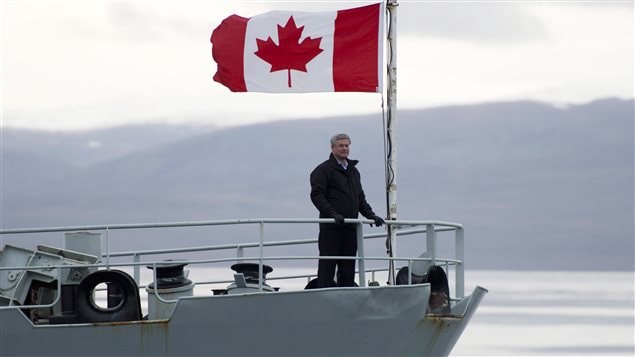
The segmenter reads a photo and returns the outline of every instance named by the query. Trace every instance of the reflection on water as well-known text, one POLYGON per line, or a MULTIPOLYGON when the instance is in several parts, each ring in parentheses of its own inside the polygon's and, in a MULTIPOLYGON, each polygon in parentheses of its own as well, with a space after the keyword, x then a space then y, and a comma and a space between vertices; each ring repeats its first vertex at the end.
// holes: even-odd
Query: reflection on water
MULTIPOLYGON (((483 286, 489 290, 476 314, 452 352, 453 356, 478 355, 522 355, 543 356, 566 355, 605 356, 610 355, 635 356, 635 331, 634 272, 606 272, 492 271, 469 271, 466 277, 468 283, 483 286)), ((471 291, 473 285, 465 290, 471 291)))

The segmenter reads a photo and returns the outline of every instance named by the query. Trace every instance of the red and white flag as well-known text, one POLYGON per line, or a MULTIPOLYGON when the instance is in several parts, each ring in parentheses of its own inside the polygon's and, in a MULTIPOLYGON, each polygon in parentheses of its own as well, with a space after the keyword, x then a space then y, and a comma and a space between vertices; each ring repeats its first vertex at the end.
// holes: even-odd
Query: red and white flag
POLYGON ((232 15, 223 20, 211 35, 212 56, 219 66, 213 79, 235 92, 359 92, 381 92, 383 79, 383 5, 379 3, 357 8, 327 12, 302 12, 274 11, 248 18, 232 15))

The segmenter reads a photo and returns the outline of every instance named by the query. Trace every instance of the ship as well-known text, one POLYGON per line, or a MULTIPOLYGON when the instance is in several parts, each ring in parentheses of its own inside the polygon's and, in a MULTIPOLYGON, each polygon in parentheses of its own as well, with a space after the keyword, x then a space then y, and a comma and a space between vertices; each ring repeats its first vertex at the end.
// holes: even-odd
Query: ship
POLYGON ((19 237, 21 243, 47 235, 59 238, 61 247, 41 245, 31 249, 9 244, 4 245, 0 255, 0 356, 204 356, 322 356, 326 355, 367 356, 448 356, 488 291, 477 285, 471 293, 465 295, 464 229, 460 224, 440 221, 386 221, 400 240, 412 240, 421 252, 389 257, 366 256, 364 247, 374 240, 387 238, 386 233, 364 234, 364 225, 374 223, 365 219, 347 219, 346 224, 356 224, 359 251, 357 257, 356 286, 323 288, 313 288, 315 275, 275 274, 276 265, 294 261, 315 264, 316 260, 341 257, 317 257, 317 239, 275 240, 265 234, 272 226, 334 223, 334 219, 238 219, 232 220, 10 229, 0 230, 1 237, 19 237), (177 229, 204 228, 213 239, 215 230, 239 229, 251 226, 255 240, 228 244, 128 251, 110 251, 116 244, 115 232, 132 230, 157 235, 157 230, 169 230, 170 234, 178 236, 177 229), (192 281, 189 273, 198 266, 218 266, 222 276, 192 281), (270 255, 265 252, 284 247, 302 247, 303 255, 270 255), (454 256, 440 256, 437 251, 439 241, 452 241, 454 256), (299 289, 282 289, 284 280, 302 281, 299 289), (383 279, 392 265, 397 266, 394 284, 383 279))

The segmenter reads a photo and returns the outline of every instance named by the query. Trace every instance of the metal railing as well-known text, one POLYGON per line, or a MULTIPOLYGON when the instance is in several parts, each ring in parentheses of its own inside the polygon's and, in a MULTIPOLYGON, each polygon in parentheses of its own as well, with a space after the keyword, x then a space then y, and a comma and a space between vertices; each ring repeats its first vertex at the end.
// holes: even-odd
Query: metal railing
MULTIPOLYGON (((464 297, 464 233, 461 224, 439 221, 416 221, 404 220, 386 221, 386 225, 392 225, 397 231, 397 237, 412 235, 425 235, 425 249, 427 256, 423 258, 410 256, 380 257, 366 256, 364 240, 386 238, 386 233, 363 234, 363 225, 375 223, 365 219, 345 219, 346 224, 355 224, 357 228, 358 252, 357 257, 320 257, 316 255, 306 256, 264 256, 264 247, 300 245, 317 243, 317 239, 265 241, 265 225, 334 223, 334 219, 248 219, 158 223, 98 225, 13 229, 1 229, 0 235, 11 235, 35 233, 94 231, 105 232, 102 244, 106 247, 102 262, 94 264, 82 264, 83 267, 111 268, 116 267, 132 267, 135 281, 140 285, 140 268, 144 265, 155 265, 165 263, 165 261, 141 261, 144 257, 169 254, 218 251, 223 250, 235 250, 235 256, 224 258, 193 260, 195 259, 179 260, 191 264, 200 264, 236 261, 257 261, 259 266, 259 288, 262 292, 263 265, 266 261, 281 260, 353 259, 358 261, 358 280, 361 287, 366 287, 366 274, 371 273, 374 281, 375 274, 389 269, 366 269, 366 262, 385 261, 405 262, 412 272, 413 262, 426 261, 431 264, 444 265, 449 277, 450 269, 454 269, 454 290, 455 300, 464 297), (229 225, 257 225, 259 229, 257 242, 165 249, 110 252, 110 231, 119 230, 169 228, 227 226, 229 225), (454 257, 439 257, 438 252, 438 232, 454 232, 454 257), (250 257, 244 257, 245 248, 258 248, 258 254, 250 257), (113 262, 114 258, 132 258, 132 262, 113 262)), ((48 266, 29 266, 28 269, 68 268, 68 265, 48 266)), ((0 272, 7 270, 25 270, 24 266, 7 267, 0 263, 0 272)), ((304 277, 300 275, 275 277, 278 280, 304 277)), ((225 282, 224 280, 196 282, 198 285, 225 282)), ((311 276, 306 274, 307 279, 311 276)))

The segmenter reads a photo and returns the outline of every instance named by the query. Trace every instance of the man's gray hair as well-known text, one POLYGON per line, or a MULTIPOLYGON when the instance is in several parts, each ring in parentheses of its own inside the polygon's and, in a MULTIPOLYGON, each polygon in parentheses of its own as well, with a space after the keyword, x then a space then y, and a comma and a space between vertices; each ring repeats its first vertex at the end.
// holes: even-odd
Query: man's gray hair
POLYGON ((332 148, 338 140, 348 140, 350 144, 351 143, 351 139, 350 138, 347 134, 343 133, 339 133, 331 137, 330 142, 332 148))

